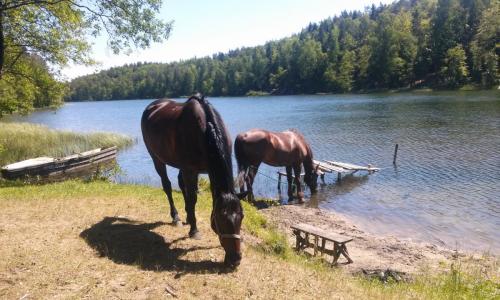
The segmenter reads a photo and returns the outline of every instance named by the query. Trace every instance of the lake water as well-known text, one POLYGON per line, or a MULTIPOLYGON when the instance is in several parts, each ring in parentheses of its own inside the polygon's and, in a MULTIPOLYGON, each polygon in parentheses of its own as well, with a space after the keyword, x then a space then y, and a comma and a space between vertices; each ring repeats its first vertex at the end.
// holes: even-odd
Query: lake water
MULTIPOLYGON (((335 175, 327 174, 326 185, 321 186, 318 194, 307 204, 341 213, 354 220, 363 229, 376 234, 386 234, 436 243, 454 248, 500 253, 500 95, 498 91, 465 93, 449 92, 390 94, 309 96, 292 96, 209 98, 211 102, 221 114, 234 139, 236 134, 256 127, 277 131, 294 128, 302 132, 311 145, 316 159, 327 159, 366 165, 370 163, 383 169, 379 172, 368 176, 361 174, 345 178, 339 184, 335 175), (397 142, 399 146, 397 166, 392 165, 394 147, 397 142)), ((42 123, 54 128, 78 131, 109 131, 127 134, 137 139, 137 144, 119 154, 118 161, 125 174, 120 181, 160 186, 160 182, 142 141, 140 129, 140 118, 143 110, 151 100, 68 103, 56 112, 50 111, 37 112, 25 117, 16 117, 9 120, 42 123)), ((263 166, 255 184, 256 193, 263 196, 279 198, 276 186, 276 168, 263 166)), ((169 177, 175 184, 177 171, 169 168, 169 177)))

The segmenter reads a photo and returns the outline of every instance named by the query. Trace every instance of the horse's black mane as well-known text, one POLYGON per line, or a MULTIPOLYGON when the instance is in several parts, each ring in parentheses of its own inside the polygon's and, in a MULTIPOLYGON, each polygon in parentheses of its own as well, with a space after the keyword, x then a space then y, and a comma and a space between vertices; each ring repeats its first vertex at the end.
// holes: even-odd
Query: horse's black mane
POLYGON ((198 93, 190 97, 188 101, 195 100, 199 102, 204 110, 206 118, 206 135, 208 150, 208 171, 210 180, 214 188, 212 192, 230 192, 234 193, 233 177, 232 170, 231 149, 227 142, 229 139, 222 120, 219 114, 205 98, 204 96, 198 93))

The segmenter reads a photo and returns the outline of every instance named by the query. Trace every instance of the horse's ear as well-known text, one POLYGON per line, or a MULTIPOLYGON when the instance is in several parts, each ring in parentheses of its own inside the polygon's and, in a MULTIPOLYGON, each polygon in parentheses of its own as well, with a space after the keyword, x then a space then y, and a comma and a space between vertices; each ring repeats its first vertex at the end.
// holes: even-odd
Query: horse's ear
POLYGON ((249 191, 243 191, 245 192, 238 193, 237 196, 240 200, 244 199, 248 194, 249 191))

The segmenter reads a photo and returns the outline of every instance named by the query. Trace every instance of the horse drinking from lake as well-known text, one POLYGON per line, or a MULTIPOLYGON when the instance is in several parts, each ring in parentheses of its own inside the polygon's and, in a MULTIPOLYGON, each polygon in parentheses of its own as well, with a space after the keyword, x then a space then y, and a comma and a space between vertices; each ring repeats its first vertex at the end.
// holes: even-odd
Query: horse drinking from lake
POLYGON ((238 166, 240 186, 240 190, 242 191, 246 182, 247 189, 251 201, 254 201, 253 191, 252 186, 259 167, 262 162, 272 166, 279 167, 285 166, 287 175, 289 202, 293 199, 292 179, 293 181, 292 170, 295 174, 294 182, 297 190, 297 197, 299 202, 303 202, 303 193, 301 189, 300 179, 302 166, 303 164, 305 170, 304 179, 305 183, 309 186, 312 194, 316 193, 317 183, 317 169, 314 168, 312 150, 302 134, 295 130, 289 130, 282 132, 273 132, 261 129, 252 129, 252 130, 239 134, 235 141, 235 153, 238 166))
POLYGON ((141 125, 143 138, 156 170, 161 178, 163 189, 167 196, 170 206, 170 213, 174 223, 180 224, 178 213, 173 201, 171 183, 167 175, 166 164, 179 169, 178 182, 184 197, 187 221, 190 225, 189 237, 200 238, 196 223, 195 210, 197 196, 198 174, 208 172, 213 202, 211 218, 211 226, 213 230, 219 237, 220 242, 226 253, 224 263, 232 267, 239 265, 241 259, 240 240, 240 229, 243 216, 243 212, 240 201, 244 194, 239 195, 235 192, 233 179, 231 155, 232 147, 228 132, 219 114, 203 96, 198 94, 191 97, 184 103, 178 103, 172 100, 164 99, 156 100, 147 106, 142 116, 141 125))

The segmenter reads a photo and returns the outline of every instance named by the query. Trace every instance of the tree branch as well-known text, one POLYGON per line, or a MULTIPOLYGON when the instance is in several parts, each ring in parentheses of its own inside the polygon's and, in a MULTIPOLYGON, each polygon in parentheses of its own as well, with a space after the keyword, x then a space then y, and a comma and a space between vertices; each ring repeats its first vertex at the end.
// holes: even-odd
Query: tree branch
POLYGON ((23 1, 15 3, 15 2, 10 4, 4 3, 2 9, 5 11, 18 8, 23 6, 30 5, 42 4, 51 5, 57 4, 62 2, 69 1, 67 0, 57 0, 53 1, 41 0, 33 0, 29 1, 23 1))

